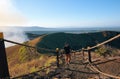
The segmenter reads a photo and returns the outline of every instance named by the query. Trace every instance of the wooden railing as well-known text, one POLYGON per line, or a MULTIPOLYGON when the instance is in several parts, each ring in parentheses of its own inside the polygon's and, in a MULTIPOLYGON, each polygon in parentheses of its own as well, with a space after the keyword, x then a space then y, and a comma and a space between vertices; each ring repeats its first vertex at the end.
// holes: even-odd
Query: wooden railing
MULTIPOLYGON (((13 41, 7 40, 3 38, 3 33, 0 32, 0 54, 1 52, 0 59, 0 78, 4 78, 2 79, 6 78, 9 79, 10 77, 8 67, 7 59, 5 50, 5 46, 4 41, 12 43, 19 45, 25 46, 28 47, 37 49, 42 50, 51 51, 52 52, 56 52, 56 58, 57 64, 56 62, 58 68, 59 66, 59 48, 56 48, 56 50, 54 50, 43 48, 31 46, 19 43, 13 41)), ((115 76, 104 73, 98 70, 92 65, 91 54, 91 50, 96 48, 107 43, 112 41, 120 37, 120 34, 116 35, 116 36, 105 41, 92 47, 88 47, 86 50, 85 48, 79 49, 83 52, 82 53, 84 57, 84 51, 87 51, 88 53, 88 57, 89 63, 93 68, 95 70, 99 73, 101 73, 101 74, 115 78, 119 78, 120 79, 120 77, 115 76)))

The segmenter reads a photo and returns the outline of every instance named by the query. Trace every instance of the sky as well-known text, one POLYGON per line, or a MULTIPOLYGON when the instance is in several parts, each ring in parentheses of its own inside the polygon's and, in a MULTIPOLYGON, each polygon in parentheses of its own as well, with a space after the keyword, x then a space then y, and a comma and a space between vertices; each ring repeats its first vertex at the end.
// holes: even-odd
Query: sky
POLYGON ((120 0, 0 0, 0 26, 31 26, 50 27, 105 27, 116 26, 120 26, 120 0))

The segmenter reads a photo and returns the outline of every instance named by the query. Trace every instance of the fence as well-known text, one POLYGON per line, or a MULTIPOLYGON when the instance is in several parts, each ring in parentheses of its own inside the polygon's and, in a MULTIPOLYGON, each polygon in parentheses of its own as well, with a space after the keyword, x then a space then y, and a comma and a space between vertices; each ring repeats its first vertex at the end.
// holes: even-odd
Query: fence
MULTIPOLYGON (((7 61, 5 49, 4 41, 12 43, 19 45, 28 47, 40 50, 44 50, 52 52, 56 52, 57 67, 59 67, 59 50, 57 47, 56 50, 54 50, 43 48, 31 46, 23 44, 8 40, 3 38, 3 33, 0 32, 0 53, 1 51, 0 60, 0 78, 8 78, 9 79, 10 78, 9 74, 7 61)), ((120 34, 118 34, 118 35, 114 37, 109 39, 109 40, 103 42, 92 47, 88 47, 86 50, 85 48, 79 49, 83 52, 82 53, 84 57, 84 51, 87 51, 88 53, 88 57, 89 63, 92 68, 93 69, 97 71, 95 72, 101 73, 101 74, 115 78, 120 78, 120 77, 115 76, 104 73, 100 71, 96 68, 93 66, 91 58, 91 50, 96 48, 107 43, 112 41, 120 37, 120 34)))
POLYGON ((106 76, 117 79, 120 79, 120 77, 119 76, 115 76, 110 74, 105 73, 96 68, 92 63, 91 56, 91 50, 101 46, 116 39, 120 37, 120 34, 118 34, 118 35, 111 38, 103 42, 92 47, 89 47, 86 49, 83 48, 82 50, 84 54, 84 51, 88 51, 88 55, 89 65, 92 67, 90 69, 95 71, 106 76))

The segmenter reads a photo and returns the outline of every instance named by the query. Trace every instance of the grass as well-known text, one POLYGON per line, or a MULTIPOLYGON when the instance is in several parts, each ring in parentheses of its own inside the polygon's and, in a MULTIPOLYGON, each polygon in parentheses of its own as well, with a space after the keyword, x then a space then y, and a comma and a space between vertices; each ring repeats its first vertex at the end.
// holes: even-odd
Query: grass
POLYGON ((38 70, 35 66, 30 69, 30 73, 33 72, 37 71, 38 70))
MULTIPOLYGON (((23 63, 31 60, 37 58, 39 58, 40 54, 35 50, 37 49, 30 48, 23 46, 21 46, 18 51, 18 55, 19 57, 18 58, 21 63, 23 63)), ((29 45, 29 43, 27 41, 25 44, 29 45)))
POLYGON ((26 62, 24 61, 28 60, 29 56, 27 52, 27 48, 24 46, 22 46, 19 50, 18 55, 19 53, 19 61, 22 62, 26 62))
MULTIPOLYGON (((46 62, 44 66, 46 67, 51 66, 52 63, 55 62, 56 62, 56 57, 53 57, 51 58, 47 61, 46 62)), ((47 74, 50 72, 50 68, 49 67, 46 71, 46 75, 47 74)))
MULTIPOLYGON (((41 55, 40 57, 32 60, 31 61, 18 64, 17 64, 12 67, 11 67, 9 71, 10 71, 10 75, 13 77, 14 77, 26 74, 34 72, 40 70, 43 66, 47 66, 46 67, 51 65, 52 62, 53 64, 56 60, 56 57, 55 56, 49 57, 45 55, 41 55), (49 61, 46 61, 47 60, 49 61)), ((46 74, 49 73, 49 69, 47 69, 46 72, 46 74)))
POLYGON ((102 46, 95 50, 95 53, 99 54, 98 55, 106 57, 107 55, 112 56, 116 54, 117 54, 118 50, 115 48, 105 45, 102 46))

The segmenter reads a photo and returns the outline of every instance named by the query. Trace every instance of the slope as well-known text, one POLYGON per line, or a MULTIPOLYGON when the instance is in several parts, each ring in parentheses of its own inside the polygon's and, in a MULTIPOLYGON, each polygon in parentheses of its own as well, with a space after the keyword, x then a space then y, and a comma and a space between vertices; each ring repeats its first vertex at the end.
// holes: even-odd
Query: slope
MULTIPOLYGON (((10 76, 13 77, 29 73, 39 70, 42 66, 45 66, 50 65, 48 64, 55 61, 55 57, 54 56, 48 57, 50 56, 39 54, 41 53, 38 53, 36 49, 30 48, 24 46, 14 45, 16 46, 12 46, 7 48, 6 49, 8 64, 9 68, 10 76), (50 58, 50 61, 46 61, 46 59, 49 59, 50 58)), ((45 35, 38 37, 32 40, 25 42, 23 43, 31 46, 36 46, 36 45, 40 40, 41 42, 41 40, 44 36, 45 35)))
MULTIPOLYGON (((58 48, 62 49, 64 45, 65 42, 68 42, 71 46, 73 50, 81 49, 82 48, 86 48, 88 46, 93 46, 106 40, 112 37, 117 35, 118 34, 120 33, 118 32, 108 31, 105 31, 101 32, 89 33, 79 34, 63 33, 55 33, 47 35, 39 42, 38 42, 37 46, 45 48, 53 49, 58 48)), ((111 43, 108 44, 114 47, 120 48, 120 44, 117 43, 120 41, 120 39, 117 39, 111 43)))

